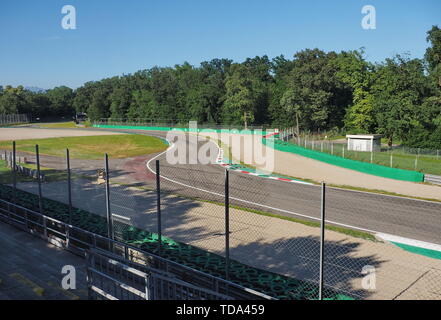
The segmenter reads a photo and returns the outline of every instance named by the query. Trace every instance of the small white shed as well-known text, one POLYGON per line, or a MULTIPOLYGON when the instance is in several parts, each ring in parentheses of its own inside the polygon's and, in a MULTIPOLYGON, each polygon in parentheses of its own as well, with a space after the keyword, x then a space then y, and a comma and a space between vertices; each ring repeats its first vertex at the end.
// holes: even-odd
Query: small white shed
POLYGON ((367 134, 365 135, 346 135, 347 141, 347 150, 360 151, 370 152, 373 151, 381 151, 381 139, 382 135, 378 134, 367 134))

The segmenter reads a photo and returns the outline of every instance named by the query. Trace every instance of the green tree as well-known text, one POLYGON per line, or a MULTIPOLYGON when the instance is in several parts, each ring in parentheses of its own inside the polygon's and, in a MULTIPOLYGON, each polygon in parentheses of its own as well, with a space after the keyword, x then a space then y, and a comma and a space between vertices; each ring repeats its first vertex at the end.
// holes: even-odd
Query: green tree
POLYGON ((373 93, 373 102, 379 133, 383 133, 388 139, 388 145, 391 146, 395 137, 403 139, 410 133, 412 129, 420 125, 419 118, 419 110, 425 96, 427 96, 427 79, 424 74, 424 67, 422 61, 418 59, 411 59, 398 55, 392 59, 386 59, 385 63, 379 66, 376 74, 376 78, 372 87, 373 93))
POLYGON ((227 76, 225 85, 226 87, 226 97, 223 106, 222 118, 224 123, 231 124, 242 124, 247 120, 249 124, 254 121, 255 109, 255 96, 253 90, 253 81, 249 69, 245 65, 237 64, 232 66, 231 70, 231 74, 227 76))
POLYGON ((427 61, 430 73, 433 78, 435 83, 437 83, 439 89, 441 89, 441 29, 437 26, 432 26, 431 30, 428 31, 426 40, 430 43, 430 47, 426 48, 425 59, 427 61))
POLYGON ((72 89, 65 86, 60 86, 47 91, 46 94, 49 99, 51 103, 50 112, 52 115, 59 116, 73 116, 74 110, 72 105, 74 96, 72 89))
POLYGON ((337 63, 338 69, 337 76, 352 89, 352 103, 347 109, 344 120, 345 126, 347 130, 365 133, 372 133, 375 129, 376 124, 373 105, 373 98, 370 90, 375 69, 373 65, 365 61, 363 57, 364 51, 361 49, 357 51, 341 52, 335 61, 337 63))

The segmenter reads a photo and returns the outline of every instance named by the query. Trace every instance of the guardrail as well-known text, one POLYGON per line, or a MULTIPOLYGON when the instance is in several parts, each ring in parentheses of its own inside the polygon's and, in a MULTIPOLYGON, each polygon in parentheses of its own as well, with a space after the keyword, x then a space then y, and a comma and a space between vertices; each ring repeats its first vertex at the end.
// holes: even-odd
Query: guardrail
POLYGON ((250 300, 277 300, 269 296, 221 278, 216 277, 191 268, 142 250, 134 246, 111 239, 74 226, 10 202, 0 199, 0 220, 10 224, 45 240, 57 246, 70 251, 85 258, 87 250, 95 249, 111 253, 127 261, 158 270, 174 275, 175 279, 183 281, 194 286, 210 290, 218 294, 227 295, 233 299, 250 300))
POLYGON ((441 185, 441 176, 426 174, 424 176, 424 182, 430 183, 437 184, 441 185))
POLYGON ((118 257, 108 253, 94 249, 86 252, 87 260, 87 279, 89 299, 126 300, 233 300, 229 296, 217 293, 213 291, 192 285, 187 282, 177 279, 171 274, 152 268, 140 265, 127 264, 118 257))

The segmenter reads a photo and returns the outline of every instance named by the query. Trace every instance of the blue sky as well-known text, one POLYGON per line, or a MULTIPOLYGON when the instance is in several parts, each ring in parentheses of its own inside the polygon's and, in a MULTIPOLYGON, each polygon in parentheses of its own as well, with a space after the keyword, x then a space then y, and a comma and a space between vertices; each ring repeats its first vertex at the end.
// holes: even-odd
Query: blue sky
POLYGON ((0 85, 15 85, 35 86, 48 89, 62 84, 75 88, 88 81, 129 73, 155 66, 172 66, 187 61, 195 65, 213 58, 230 58, 236 61, 242 61, 247 57, 266 54, 271 58, 281 54, 291 58, 297 50, 317 47, 324 50, 350 50, 365 47, 367 60, 380 61, 395 54, 407 52, 413 57, 422 58, 427 47, 426 32, 434 25, 441 25, 441 0, 333 0, 266 0, 142 0, 46 0, 42 1, 4 0, 0 6, 0 26, 2 33, 0 44, 0 85), (75 6, 77 17, 77 30, 64 30, 61 26, 61 8, 68 4, 75 6), (362 15, 361 8, 365 5, 375 5, 377 18, 377 30, 364 30, 361 26, 362 15))

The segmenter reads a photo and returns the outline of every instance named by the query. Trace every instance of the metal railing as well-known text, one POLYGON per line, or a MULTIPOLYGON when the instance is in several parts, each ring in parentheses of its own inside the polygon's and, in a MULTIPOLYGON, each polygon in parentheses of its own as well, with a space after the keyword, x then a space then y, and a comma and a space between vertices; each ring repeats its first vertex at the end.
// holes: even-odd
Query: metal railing
POLYGON ((86 252, 87 260, 87 281, 88 285, 89 299, 128 300, 231 300, 231 297, 210 290, 195 286, 187 282, 175 278, 173 274, 167 273, 153 268, 137 265, 136 268, 127 264, 118 257, 105 252, 94 249, 86 252))
POLYGON ((441 185, 441 176, 435 175, 425 174, 424 177, 424 182, 435 184, 437 184, 441 185))
POLYGON ((6 125, 23 123, 27 123, 31 122, 31 115, 27 114, 0 114, 0 126, 2 125, 6 125))
POLYGON ((0 220, 6 222, 43 239, 57 246, 61 247, 81 256, 85 257, 88 250, 99 250, 112 253, 115 257, 119 257, 126 262, 137 263, 138 266, 145 266, 157 270, 157 282, 166 281, 171 281, 158 272, 161 271, 168 275, 174 275, 175 284, 183 284, 179 281, 185 279, 185 284, 203 291, 216 293, 218 296, 227 295, 233 299, 249 299, 258 300, 263 299, 274 300, 274 298, 234 283, 202 272, 142 250, 134 246, 102 236, 63 222, 13 203, 0 199, 0 220))

